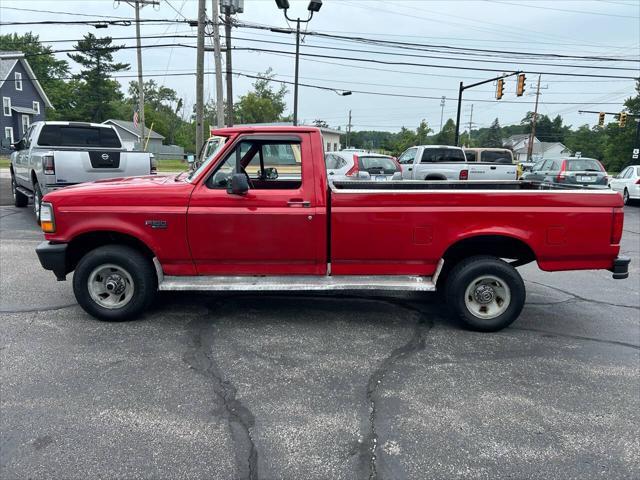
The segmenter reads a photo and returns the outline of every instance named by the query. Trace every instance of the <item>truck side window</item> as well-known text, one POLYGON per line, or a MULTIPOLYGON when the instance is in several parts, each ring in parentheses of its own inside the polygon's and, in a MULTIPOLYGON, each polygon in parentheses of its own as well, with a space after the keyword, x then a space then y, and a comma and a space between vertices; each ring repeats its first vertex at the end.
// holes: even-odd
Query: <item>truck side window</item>
POLYGON ((482 161, 485 162, 504 164, 509 164, 513 163, 510 154, 506 152, 494 151, 484 151, 482 154, 482 161))
POLYGON ((227 188, 232 174, 236 172, 245 173, 250 181, 250 189, 258 190, 263 189, 299 189, 302 184, 302 161, 300 144, 296 142, 282 141, 246 140, 239 143, 228 155, 216 170, 208 184, 212 188, 227 188))
POLYGON ((477 151, 465 150, 465 154, 468 162, 476 162, 477 160, 477 151))
POLYGON ((401 164, 413 164, 417 153, 417 149, 414 148, 406 150, 399 158, 398 161, 401 164))

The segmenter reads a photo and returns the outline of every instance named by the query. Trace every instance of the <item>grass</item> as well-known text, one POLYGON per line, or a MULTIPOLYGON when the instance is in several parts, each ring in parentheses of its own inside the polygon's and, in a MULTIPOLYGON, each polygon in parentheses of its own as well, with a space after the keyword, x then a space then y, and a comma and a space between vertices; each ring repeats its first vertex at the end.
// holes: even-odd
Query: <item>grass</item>
POLYGON ((183 171, 189 169, 189 164, 185 161, 178 159, 168 159, 164 160, 158 160, 158 172, 170 172, 183 171))
POLYGON ((6 169, 4 168, 9 168, 10 162, 10 158, 8 157, 1 156, 0 159, 0 168, 6 169))

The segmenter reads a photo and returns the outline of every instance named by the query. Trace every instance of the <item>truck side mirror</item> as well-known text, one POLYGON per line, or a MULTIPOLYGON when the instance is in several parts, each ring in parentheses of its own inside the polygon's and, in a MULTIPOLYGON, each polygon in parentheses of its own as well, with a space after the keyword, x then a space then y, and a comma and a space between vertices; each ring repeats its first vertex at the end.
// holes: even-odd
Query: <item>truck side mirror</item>
POLYGON ((231 182, 229 187, 226 191, 230 194, 242 195, 246 194, 249 190, 249 186, 248 179, 246 175, 242 173, 234 173, 231 177, 231 182))
POLYGON ((22 139, 12 145, 13 148, 17 151, 23 150, 25 147, 25 143, 24 139, 22 139))

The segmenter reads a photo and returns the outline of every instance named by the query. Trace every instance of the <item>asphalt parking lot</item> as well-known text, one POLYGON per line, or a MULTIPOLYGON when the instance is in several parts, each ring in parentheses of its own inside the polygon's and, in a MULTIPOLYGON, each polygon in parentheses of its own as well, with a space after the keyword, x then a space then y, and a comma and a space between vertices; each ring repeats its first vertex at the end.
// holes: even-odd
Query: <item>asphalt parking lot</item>
POLYGON ((7 182, 3 178, 0 213, 0 303, 1 417, 0 477, 4 479, 76 478, 179 479, 281 479, 618 478, 640 479, 640 207, 627 207, 622 252, 632 258, 630 279, 615 282, 607 271, 545 274, 532 265, 521 268, 528 290, 528 302, 520 319, 509 329, 489 335, 465 331, 449 320, 434 295, 377 293, 368 295, 276 294, 225 295, 165 294, 144 318, 130 323, 102 323, 91 318, 76 305, 70 282, 58 282, 40 267, 33 249, 42 238, 29 210, 6 206, 7 182))

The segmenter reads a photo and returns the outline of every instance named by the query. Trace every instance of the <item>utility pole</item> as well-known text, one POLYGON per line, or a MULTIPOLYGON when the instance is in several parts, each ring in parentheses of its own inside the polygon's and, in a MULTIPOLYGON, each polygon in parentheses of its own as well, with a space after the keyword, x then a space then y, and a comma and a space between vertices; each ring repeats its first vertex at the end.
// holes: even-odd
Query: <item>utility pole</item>
POLYGON ((440 104, 441 108, 441 115, 440 128, 440 132, 442 131, 443 123, 443 114, 445 105, 446 97, 442 95, 440 104))
POLYGON ((224 126, 224 99, 222 73, 222 66, 219 27, 219 16, 217 0, 212 0, 212 10, 213 32, 214 54, 216 85, 216 125, 219 129, 224 126))
POLYGON ((140 148, 142 149, 144 145, 145 129, 144 98, 144 88, 141 44, 140 21, 140 9, 147 5, 159 5, 159 1, 155 0, 134 0, 125 2, 135 9, 136 33, 136 41, 138 80, 139 96, 138 113, 140 134, 140 148))
POLYGON ((536 98, 533 117, 532 120, 532 125, 531 132, 529 138, 527 154, 527 162, 531 161, 533 150, 533 144, 535 137, 535 132, 539 100, 541 77, 541 75, 539 75, 536 91, 536 98))
POLYGON ((205 25, 206 21, 205 12, 205 0, 198 0, 198 18, 197 37, 196 82, 196 153, 199 154, 204 143, 204 66, 204 47, 205 25))
POLYGON ((227 126, 231 127, 234 123, 233 102, 232 73, 232 63, 231 40, 231 16, 228 10, 225 14, 225 25, 226 47, 226 79, 227 101, 227 126))
POLYGON ((471 131, 473 123, 472 121, 473 115, 473 105, 472 103, 471 107, 469 125, 469 131, 468 138, 469 146, 471 146, 471 131))
POLYGON ((352 112, 353 111, 349 110, 348 122, 347 127, 346 144, 346 148, 350 148, 350 137, 352 125, 352 112))

